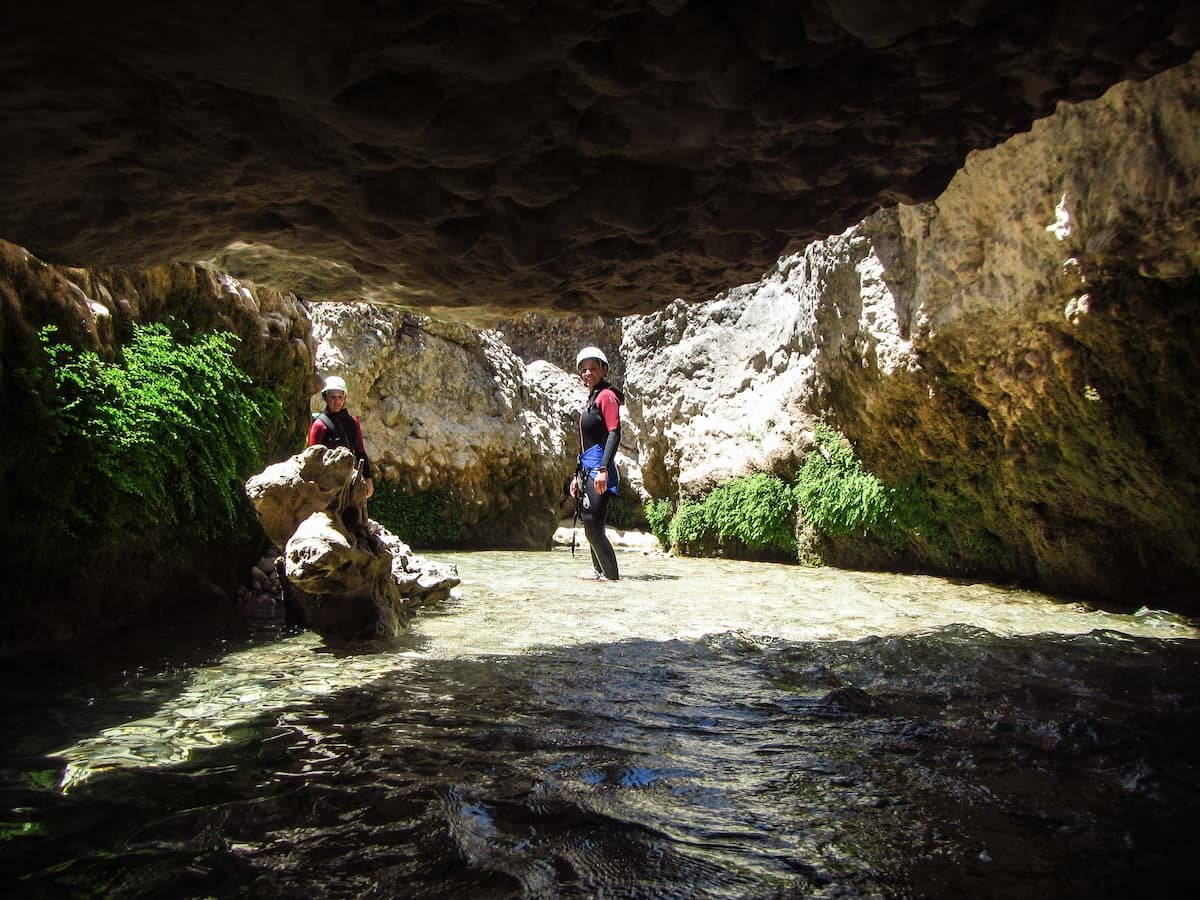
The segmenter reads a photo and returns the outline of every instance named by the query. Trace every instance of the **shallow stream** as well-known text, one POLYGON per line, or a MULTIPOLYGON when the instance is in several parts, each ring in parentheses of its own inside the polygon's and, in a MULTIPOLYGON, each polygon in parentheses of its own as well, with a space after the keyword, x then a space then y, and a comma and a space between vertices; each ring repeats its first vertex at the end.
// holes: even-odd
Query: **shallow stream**
POLYGON ((421 614, 398 642, 353 648, 330 646, 312 633, 193 624, 181 633, 136 635, 68 658, 10 660, 3 665, 0 762, 0 884, 17 897, 1078 897, 1190 895, 1194 829, 1200 798, 1200 634, 1190 622, 1154 612, 1117 616, 1023 591, 946 580, 623 553, 621 583, 583 582, 583 557, 557 552, 432 555, 457 564, 464 582, 454 599, 421 614))

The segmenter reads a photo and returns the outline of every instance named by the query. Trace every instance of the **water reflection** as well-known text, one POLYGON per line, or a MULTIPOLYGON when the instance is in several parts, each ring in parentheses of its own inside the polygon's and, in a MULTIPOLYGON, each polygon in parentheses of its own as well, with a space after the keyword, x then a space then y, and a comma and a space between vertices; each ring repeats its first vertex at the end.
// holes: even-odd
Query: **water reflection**
POLYGON ((114 895, 471 896, 1097 896, 1175 887, 1169 860, 1185 850, 1185 824, 1200 797, 1193 748, 1200 733, 1195 697, 1200 651, 1192 624, 1168 616, 1109 616, 1026 592, 926 579, 710 561, 623 557, 620 584, 583 583, 568 553, 454 555, 464 582, 459 597, 422 615, 402 642, 346 653, 306 633, 240 647, 204 663, 79 687, 73 698, 37 697, 51 715, 34 740, 57 760, 9 748, 2 762, 11 821, 36 828, 0 845, 0 863, 20 873, 31 897, 81 888, 114 895), (85 695, 111 719, 105 727, 68 744, 50 742, 85 695), (156 703, 123 720, 117 713, 149 684, 156 703), (66 795, 28 776, 50 766, 71 790, 66 795))
POLYGON ((66 791, 95 772, 125 766, 173 764, 196 749, 219 744, 237 734, 237 724, 261 713, 307 705, 313 697, 367 682, 405 666, 413 657, 450 657, 517 653, 597 641, 693 639, 729 631, 799 641, 910 633, 965 622, 995 634, 1080 633, 1100 628, 1119 629, 1131 634, 1197 636, 1190 622, 1167 616, 1119 616, 1056 602, 1038 593, 924 577, 912 577, 721 560, 697 560, 635 554, 625 556, 621 583, 594 583, 577 578, 575 559, 561 553, 488 552, 441 556, 457 565, 464 583, 452 601, 418 619, 411 632, 390 645, 360 647, 341 653, 330 652, 316 635, 305 633, 225 655, 216 665, 196 669, 183 693, 152 716, 121 723, 56 753, 66 762, 60 785, 66 791))

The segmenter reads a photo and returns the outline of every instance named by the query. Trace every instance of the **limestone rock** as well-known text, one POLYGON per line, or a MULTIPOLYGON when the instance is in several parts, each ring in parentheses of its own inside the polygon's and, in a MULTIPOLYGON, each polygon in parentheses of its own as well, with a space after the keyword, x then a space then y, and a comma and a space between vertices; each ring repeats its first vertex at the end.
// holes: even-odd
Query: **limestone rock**
POLYGON ((810 446, 815 397, 826 357, 838 357, 860 341, 868 344, 883 367, 901 369, 913 364, 911 346, 900 334, 890 295, 878 274, 881 263, 860 225, 832 238, 811 244, 803 252, 785 257, 758 282, 734 288, 703 304, 675 303, 658 313, 624 319, 623 351, 631 397, 631 418, 641 437, 638 448, 647 489, 652 496, 698 496, 729 479, 759 471, 790 472, 810 446))
MULTIPOLYGON (((286 460, 269 466, 261 473, 250 478, 246 484, 246 492, 268 537, 274 543, 281 547, 312 514, 341 506, 340 501, 354 478, 355 460, 354 454, 343 448, 329 449, 321 445, 312 445, 286 460)), ((359 506, 365 498, 366 487, 356 485, 359 506)))
POLYGON ((49 1, 11 5, 1 59, 0 234, 51 260, 91 266, 203 260, 240 278, 313 297, 404 304, 440 317, 460 308, 591 310, 615 314, 650 311, 677 297, 701 301, 731 283, 755 279, 788 247, 839 232, 880 206, 935 198, 971 150, 994 145, 1054 111, 1057 102, 1091 99, 1122 79, 1142 79, 1188 59, 1200 44, 1197 5, 1181 0, 1019 2, 1015 0, 924 0, 904 3, 852 0, 728 4, 681 0, 621 0, 615 3, 512 2, 266 6, 221 0, 184 6, 139 0, 90 6, 49 1))
POLYGON ((348 408, 361 419, 366 447, 380 478, 415 494, 434 490, 451 494, 462 502, 466 544, 543 548, 549 545, 556 523, 556 509, 562 481, 573 469, 577 443, 558 388, 547 389, 539 379, 529 378, 525 366, 496 334, 367 305, 322 304, 314 309, 314 333, 318 340, 317 365, 322 373, 338 373, 348 380, 348 408))
POLYGON ((843 233, 783 259, 768 276, 693 307, 678 303, 653 315, 625 319, 623 348, 632 393, 640 398, 641 448, 647 487, 654 496, 690 496, 730 477, 761 469, 788 471, 810 448, 809 422, 818 415, 848 435, 868 467, 891 485, 918 488, 941 527, 920 536, 904 561, 882 557, 877 547, 843 545, 829 561, 850 565, 904 564, 1023 580, 1051 591, 1076 592, 1129 605, 1149 592, 1159 604, 1195 611, 1200 542, 1189 524, 1200 518, 1200 404, 1195 391, 1200 320, 1194 300, 1200 273, 1200 145, 1195 141, 1200 105, 1200 64, 1193 62, 1139 84, 1120 85, 1098 101, 1069 106, 998 148, 973 154, 937 202, 877 213, 843 233))
POLYGON ((330 450, 315 444, 284 462, 270 466, 247 482, 246 490, 269 537, 283 548, 284 594, 307 625, 327 637, 351 639, 394 636, 403 630, 414 608, 444 598, 459 581, 454 567, 431 564, 413 555, 406 544, 365 516, 366 488, 352 453, 342 447, 330 450))

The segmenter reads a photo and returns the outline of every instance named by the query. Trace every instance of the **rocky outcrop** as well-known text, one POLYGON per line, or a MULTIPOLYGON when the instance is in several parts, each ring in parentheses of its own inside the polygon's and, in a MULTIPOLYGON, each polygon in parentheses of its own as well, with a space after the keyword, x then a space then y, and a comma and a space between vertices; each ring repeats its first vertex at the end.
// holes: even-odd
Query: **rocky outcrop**
POLYGON ((464 519, 463 544, 497 547, 548 547, 555 529, 562 482, 573 469, 577 443, 566 407, 572 403, 565 377, 531 378, 524 364, 493 331, 481 331, 368 305, 320 304, 313 309, 314 332, 319 340, 317 367, 322 374, 341 374, 348 384, 348 407, 362 420, 367 450, 380 478, 411 493, 442 492, 458 499, 464 519))
POLYGON ((839 232, 881 205, 934 199, 970 150, 994 145, 1053 111, 1057 101, 1094 98, 1116 82, 1146 77, 1186 60, 1200 44, 1197 6, 1184 0, 1131 0, 1125 3, 941 0, 901 3, 853 0, 729 4, 688 0, 621 0, 611 3, 440 2, 260 9, 226 0, 186 6, 138 1, 78 7, 49 2, 14 4, 1 45, 0 234, 50 259, 88 266, 198 260, 258 283, 323 298, 404 303, 440 316, 461 307, 643 313, 679 297, 702 301, 726 285, 757 277, 788 245, 839 232))
POLYGON ((49 265, 23 248, 0 240, 0 364, 0 373, 7 379, 17 367, 35 365, 38 355, 37 331, 47 324, 56 326, 62 339, 94 350, 106 359, 112 359, 120 340, 128 336, 131 324, 174 320, 195 332, 227 330, 239 338, 234 362, 259 384, 268 385, 285 406, 285 421, 275 423, 265 442, 271 451, 291 450, 303 442, 303 412, 313 388, 312 374, 316 349, 307 309, 295 295, 245 283, 229 275, 178 264, 144 269, 78 269, 49 265))
POLYGON ((446 598, 459 581, 453 567, 417 558, 401 540, 366 517, 367 488, 352 453, 342 448, 330 449, 315 445, 247 480, 246 491, 270 540, 283 549, 284 596, 307 625, 327 637, 346 639, 393 637, 403 630, 415 608, 446 598))
MULTIPOLYGON (((819 360, 827 353, 839 353, 848 325, 839 310, 860 307, 868 290, 860 269, 873 251, 859 226, 842 235, 810 245, 805 251, 784 258, 759 282, 731 289, 708 303, 691 305, 679 301, 653 315, 625 318, 622 354, 625 361, 631 418, 641 437, 638 450, 648 492, 655 497, 695 497, 732 478, 763 470, 784 474, 792 471, 809 447, 819 360)), ((880 303, 877 320, 881 325, 890 316, 886 303, 880 303)), ((898 341, 893 352, 902 359, 906 347, 898 341)))
MULTIPOLYGON (((945 530, 916 541, 908 561, 929 568, 1019 578, 1053 591, 1085 593, 1133 607, 1149 601, 1194 610, 1200 539, 1192 525, 1200 514, 1196 445, 1200 437, 1200 407, 1191 388, 1200 376, 1194 352, 1200 329, 1194 297, 1200 272, 1200 152, 1194 139, 1200 102, 1200 65, 1192 63, 1138 85, 1121 85, 1096 102, 1068 107, 997 149, 974 154, 937 202, 878 213, 844 233, 784 259, 767 276, 697 307, 673 306, 652 316, 625 319, 623 349, 631 392, 639 397, 645 484, 655 496, 688 496, 724 479, 758 469, 786 471, 810 448, 807 422, 828 419, 850 437, 868 467, 890 484, 916 490, 945 530)), ((835 563, 880 564, 845 547, 835 563)))
MULTIPOLYGON (((218 329, 237 335, 233 361, 259 385, 269 388, 282 402, 285 418, 265 423, 262 436, 269 456, 277 458, 302 446, 315 349, 306 308, 294 295, 256 286, 190 266, 170 265, 141 270, 64 268, 47 264, 23 248, 0 241, 0 392, 9 398, 9 429, 16 438, 0 463, 0 507, 21 512, 0 518, 0 546, 6 547, 0 567, 7 597, 0 611, 0 653, 92 633, 100 622, 112 627, 145 617, 152 608, 197 606, 210 610, 229 603, 241 575, 261 551, 258 534, 208 546, 161 529, 125 536, 114 548, 67 533, 60 518, 47 512, 56 487, 78 462, 60 447, 39 395, 22 372, 46 365, 37 335, 42 326, 55 325, 58 339, 93 351, 110 362, 130 336, 132 325, 173 319, 198 333, 218 329)), ((221 416, 219 403, 204 406, 202 415, 221 416)))
MULTIPOLYGON (((579 340, 614 336, 620 325, 614 321, 537 318, 504 326, 522 337, 528 365, 512 351, 500 331, 482 331, 365 304, 319 304, 312 310, 319 372, 344 376, 348 386, 348 406, 362 421, 366 446, 380 480, 411 493, 439 492, 459 499, 466 526, 460 542, 466 546, 540 548, 550 546, 563 509, 563 485, 574 470, 579 447, 576 421, 587 394, 572 367, 579 340), (540 327, 547 330, 541 342, 535 337, 540 327), (537 357, 539 343, 546 352, 537 357)), ((618 458, 627 495, 635 505, 645 496, 638 456, 637 424, 627 417, 618 458)), ((320 397, 313 396, 313 410, 320 408, 320 397)))
POLYGON ((1095 103, 1069 107, 993 152, 975 154, 937 203, 878 216, 868 224, 902 329, 917 350, 917 364, 891 376, 871 366, 871 342, 865 334, 828 366, 821 396, 873 467, 891 481, 926 484, 935 504, 963 526, 954 536, 952 557, 974 571, 1009 571, 1051 590, 1084 592, 1135 606, 1150 598, 1196 611, 1195 575, 1200 569, 1200 535, 1192 525, 1200 512, 1200 405, 1192 388, 1200 376, 1194 349, 1200 338, 1200 318, 1194 298, 1200 282, 1200 149, 1195 141, 1200 105, 1200 66, 1193 62, 1140 85, 1122 85, 1095 103))

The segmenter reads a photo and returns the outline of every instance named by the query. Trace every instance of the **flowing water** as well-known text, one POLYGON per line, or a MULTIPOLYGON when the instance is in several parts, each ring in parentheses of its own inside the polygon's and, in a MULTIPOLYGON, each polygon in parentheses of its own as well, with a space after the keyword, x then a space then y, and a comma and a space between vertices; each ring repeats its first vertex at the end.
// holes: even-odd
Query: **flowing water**
POLYGON ((0 886, 16 897, 1075 897, 1191 895, 1193 832, 1200 796, 1199 640, 1193 623, 1163 614, 1112 615, 1027 592, 953 581, 623 553, 623 581, 602 585, 579 580, 583 558, 560 552, 437 555, 458 565, 464 583, 454 598, 418 616, 409 634, 390 644, 337 648, 310 633, 190 626, 184 634, 145 634, 68 658, 10 660, 4 665, 0 786, 0 886))

